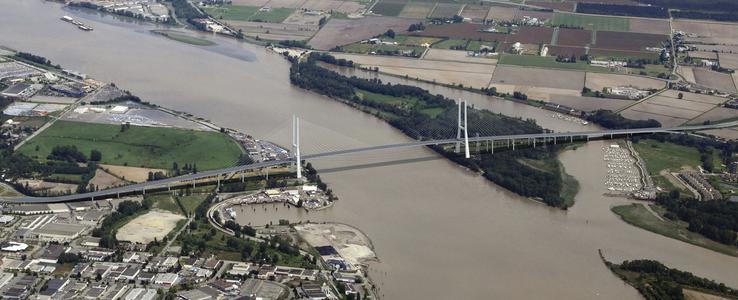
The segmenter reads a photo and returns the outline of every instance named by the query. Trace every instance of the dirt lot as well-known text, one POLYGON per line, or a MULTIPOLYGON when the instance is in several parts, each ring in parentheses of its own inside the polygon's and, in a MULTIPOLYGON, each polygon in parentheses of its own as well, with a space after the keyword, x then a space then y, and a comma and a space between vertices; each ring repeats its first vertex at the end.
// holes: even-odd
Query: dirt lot
POLYGON ((425 60, 449 61, 464 62, 483 64, 496 65, 498 59, 496 59, 468 56, 466 51, 451 50, 441 49, 429 49, 423 58, 425 60))
POLYGON ((674 21, 674 30, 684 31, 689 36, 685 39, 688 41, 693 41, 705 43, 722 44, 726 44, 733 45, 738 44, 738 24, 689 20, 680 20, 678 19, 674 21))
POLYGON ((596 34, 596 38, 595 47, 603 49, 624 50, 638 51, 643 50, 647 47, 656 47, 661 45, 661 42, 668 39, 667 35, 662 35, 628 32, 604 31, 598 31, 596 34))
POLYGON ((495 69, 495 65, 485 64, 480 64, 446 61, 423 60, 395 57, 360 55, 338 53, 334 53, 335 58, 342 58, 351 60, 365 67, 378 67, 379 71, 395 75, 402 76, 406 75, 410 78, 414 78, 446 84, 460 84, 477 88, 486 87, 490 80, 495 69))
POLYGON ((583 47, 591 43, 592 39, 592 31, 589 30, 575 29, 560 28, 556 41, 556 45, 569 46, 574 46, 583 47))
POLYGON ((697 84, 707 87, 726 92, 736 92, 736 88, 732 78, 730 74, 722 73, 713 71, 703 68, 694 68, 693 70, 695 78, 697 84))
POLYGON ((537 68, 529 68, 506 65, 501 65, 497 67, 492 79, 492 86, 496 83, 524 86, 543 87, 573 90, 580 92, 584 86, 585 73, 576 71, 543 69, 537 68))
POLYGON ((727 68, 736 69, 738 69, 738 53, 719 53, 717 55, 719 59, 720 66, 727 68))
POLYGON ((135 242, 145 244, 155 240, 155 239, 160 241, 171 231, 175 228, 178 221, 186 218, 180 215, 174 214, 170 212, 161 210, 151 210, 151 211, 132 220, 118 230, 116 237, 118 240, 135 242))
POLYGON ((670 29, 669 22, 666 20, 651 19, 637 18, 629 18, 630 26, 630 32, 642 33, 655 34, 666 35, 670 34, 670 29))
POLYGON ((109 165, 99 164, 100 167, 114 175, 124 179, 130 181, 138 183, 147 181, 149 172, 166 172, 166 170, 158 169, 153 169, 136 167, 109 165))
POLYGON ((126 182, 111 174, 101 169, 97 169, 95 175, 88 183, 95 185, 99 190, 106 189, 112 187, 124 185, 126 184, 126 182))
POLYGON ((344 224, 336 223, 314 224, 311 223, 294 226, 298 233, 307 243, 314 247, 323 246, 333 246, 342 258, 354 265, 359 265, 371 260, 375 260, 376 258, 371 241, 367 236, 358 229, 344 224))
POLYGON ((640 89, 660 89, 665 87, 665 81, 637 76, 615 74, 599 73, 589 72, 586 75, 586 80, 585 85, 594 91, 602 91, 603 88, 609 87, 631 86, 640 89))
POLYGON ((17 181, 22 185, 27 185, 30 190, 37 191, 45 191, 51 194, 57 194, 74 192, 78 189, 76 184, 71 184, 51 182, 46 182, 41 180, 29 179, 21 179, 17 181))
POLYGON ((401 12, 399 16, 404 18, 425 19, 429 15, 435 4, 433 3, 418 2, 414 2, 406 5, 401 12))
POLYGON ((490 9, 490 6, 485 6, 466 4, 461 13, 462 18, 470 18, 474 22, 482 22, 486 19, 490 9))
MULTIPOLYGON (((276 23, 249 22, 241 21, 230 21, 227 23, 234 27, 242 30, 246 36, 255 37, 257 36, 261 38, 279 40, 305 40, 315 34, 319 28, 318 24, 312 25, 282 24, 276 23)), ((289 22, 294 22, 299 23, 308 21, 300 20, 294 14, 287 18, 289 22)))
POLYGON ((492 6, 488 14, 487 18, 488 20, 503 21, 511 21, 515 19, 517 11, 517 8, 513 7, 492 6))
POLYGON ((600 109, 612 110, 613 111, 619 110, 634 103, 630 100, 614 99, 597 98, 589 97, 583 97, 578 95, 574 96, 560 95, 550 95, 549 101, 583 111, 592 111, 600 109))
POLYGON ((410 24, 417 22, 417 20, 391 17, 364 17, 366 18, 348 20, 344 19, 332 19, 310 40, 309 45, 318 50, 328 50, 340 45, 344 45, 370 38, 374 36, 385 32, 389 29, 393 29, 395 32, 400 33, 406 32, 410 24))

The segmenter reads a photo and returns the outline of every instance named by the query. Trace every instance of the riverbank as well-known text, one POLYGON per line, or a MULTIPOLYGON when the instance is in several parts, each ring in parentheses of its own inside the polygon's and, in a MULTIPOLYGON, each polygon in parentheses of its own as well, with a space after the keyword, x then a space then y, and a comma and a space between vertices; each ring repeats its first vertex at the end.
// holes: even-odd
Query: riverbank
POLYGON ((728 245, 721 244, 696 233, 687 230, 688 223, 679 221, 674 221, 664 217, 663 216, 664 209, 658 206, 652 205, 648 203, 633 203, 629 205, 616 206, 612 208, 612 212, 618 215, 624 221, 632 225, 651 232, 708 249, 731 256, 738 257, 738 248, 728 245), (651 210, 647 209, 644 205, 651 205, 651 210))

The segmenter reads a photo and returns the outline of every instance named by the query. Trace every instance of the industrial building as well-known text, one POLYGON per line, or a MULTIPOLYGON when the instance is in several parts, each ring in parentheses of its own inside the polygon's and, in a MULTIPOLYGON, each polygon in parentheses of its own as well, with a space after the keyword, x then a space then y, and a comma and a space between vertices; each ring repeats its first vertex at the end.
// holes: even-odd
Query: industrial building
POLYGON ((25 99, 29 98, 35 94, 39 90, 44 86, 35 84, 34 85, 23 83, 19 83, 10 86, 1 92, 0 95, 7 97, 19 99, 25 99))
POLYGON ((78 237, 86 228, 86 226, 77 224, 70 224, 51 222, 33 230, 30 234, 30 236, 41 241, 52 242, 59 242, 61 243, 68 242, 78 237))

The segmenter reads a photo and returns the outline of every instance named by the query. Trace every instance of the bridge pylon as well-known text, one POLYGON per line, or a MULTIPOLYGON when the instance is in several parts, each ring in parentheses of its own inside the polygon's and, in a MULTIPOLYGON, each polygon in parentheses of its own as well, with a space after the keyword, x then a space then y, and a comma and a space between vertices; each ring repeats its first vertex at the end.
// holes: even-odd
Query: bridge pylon
POLYGON ((296 170, 296 175, 297 179, 302 179, 301 168, 301 161, 300 148, 299 143, 300 145, 299 130, 299 118, 295 115, 293 115, 293 124, 292 147, 292 155, 295 160, 296 170))
POLYGON ((465 100, 459 100, 458 105, 458 114, 457 137, 457 141, 455 149, 456 153, 458 153, 460 149, 461 137, 461 133, 463 129, 464 135, 464 140, 465 158, 470 158, 469 142, 467 124, 467 104, 465 100), (462 118, 462 105, 463 107, 463 121, 462 118))

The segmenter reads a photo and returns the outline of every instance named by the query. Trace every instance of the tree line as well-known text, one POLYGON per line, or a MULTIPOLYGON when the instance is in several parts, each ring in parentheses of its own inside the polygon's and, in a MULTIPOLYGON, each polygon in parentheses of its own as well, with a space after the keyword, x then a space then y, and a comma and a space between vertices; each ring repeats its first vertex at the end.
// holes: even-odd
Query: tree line
POLYGON ((656 202, 667 209, 666 217, 672 220, 679 220, 689 223, 687 230, 698 233, 710 239, 727 245, 736 246, 738 230, 738 203, 726 201, 700 201, 692 198, 680 199, 678 190, 668 194, 661 194, 657 196, 656 202))

